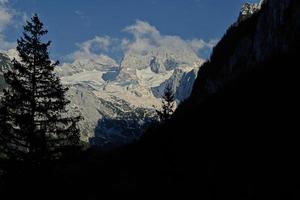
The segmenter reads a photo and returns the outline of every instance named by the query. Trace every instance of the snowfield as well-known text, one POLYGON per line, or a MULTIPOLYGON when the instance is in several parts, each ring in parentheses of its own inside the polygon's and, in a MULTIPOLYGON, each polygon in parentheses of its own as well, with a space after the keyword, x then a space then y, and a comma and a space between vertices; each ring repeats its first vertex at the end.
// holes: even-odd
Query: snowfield
MULTIPOLYGON (((177 104, 189 97, 199 68, 203 62, 195 53, 192 49, 185 47, 182 49, 161 47, 142 54, 130 52, 126 54, 120 64, 107 56, 102 55, 87 59, 80 59, 76 60, 72 63, 65 63, 56 68, 56 72, 61 78, 63 84, 69 87, 68 97, 71 101, 70 107, 70 114, 75 114, 75 112, 80 112, 84 119, 79 124, 82 132, 81 137, 83 141, 106 148, 112 146, 125 144, 136 139, 141 136, 142 132, 152 123, 157 120, 156 109, 161 107, 161 97, 166 86, 170 84, 174 90, 177 104)), ((8 57, 12 58, 17 56, 16 52, 10 51, 3 58, 8 57)))

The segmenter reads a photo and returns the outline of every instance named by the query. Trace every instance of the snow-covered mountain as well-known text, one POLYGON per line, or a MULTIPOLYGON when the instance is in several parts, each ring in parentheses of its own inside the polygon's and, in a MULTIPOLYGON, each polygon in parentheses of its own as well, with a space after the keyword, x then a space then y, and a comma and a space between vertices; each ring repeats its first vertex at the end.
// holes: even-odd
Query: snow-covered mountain
POLYGON ((195 53, 192 49, 183 47, 181 50, 172 48, 159 47, 140 54, 139 53, 127 52, 119 65, 112 59, 106 56, 100 56, 94 59, 78 60, 71 64, 64 64, 58 68, 57 73, 61 76, 63 83, 70 87, 69 97, 74 107, 79 109, 84 119, 80 124, 82 131, 82 139, 104 147, 117 144, 123 144, 138 138, 146 127, 152 122, 157 120, 155 108, 159 108, 161 104, 161 97, 167 84, 171 84, 176 94, 176 99, 178 103, 189 97, 198 69, 203 62, 195 53))
MULTIPOLYGON (((121 145, 137 139, 145 128, 155 121, 157 121, 156 108, 160 108, 161 104, 161 97, 165 88, 168 84, 172 85, 176 98, 177 104, 189 97, 199 68, 203 62, 190 47, 186 46, 160 46, 141 53, 131 52, 126 53, 120 63, 105 55, 96 55, 92 57, 76 59, 73 63, 65 63, 55 69, 57 73, 61 78, 62 82, 69 87, 68 97, 71 101, 70 110, 72 115, 76 110, 85 118, 79 123, 82 133, 82 140, 107 148, 113 145, 121 145)), ((9 59, 17 57, 16 51, 10 51, 0 56, 1 66, 7 66, 9 59)), ((1 73, 0 76, 1 85, 4 86, 4 80, 1 73)))

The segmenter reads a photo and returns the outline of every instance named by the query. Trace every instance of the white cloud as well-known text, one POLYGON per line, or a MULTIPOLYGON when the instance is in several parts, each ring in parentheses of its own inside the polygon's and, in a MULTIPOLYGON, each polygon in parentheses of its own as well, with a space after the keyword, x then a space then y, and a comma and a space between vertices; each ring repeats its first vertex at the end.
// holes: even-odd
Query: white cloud
POLYGON ((77 16, 80 16, 78 17, 84 20, 88 20, 90 18, 82 11, 76 10, 75 13, 77 16))
POLYGON ((83 16, 85 14, 81 11, 77 10, 76 9, 75 14, 79 16, 83 16))
POLYGON ((214 48, 219 41, 219 39, 213 39, 209 40, 209 42, 207 43, 207 47, 211 49, 214 48))
POLYGON ((152 48, 163 47, 175 50, 186 49, 190 48, 197 53, 201 50, 205 48, 211 49, 216 44, 216 40, 211 40, 207 42, 201 39, 185 40, 178 36, 162 35, 157 29, 157 28, 144 21, 137 20, 135 24, 127 27, 122 31, 124 31, 133 35, 133 40, 123 39, 122 46, 125 51, 130 51, 136 53, 143 53, 152 49, 152 48))
POLYGON ((160 37, 160 33, 155 27, 151 25, 147 22, 139 20, 137 20, 135 24, 129 26, 123 29, 124 32, 132 33, 136 39, 145 37, 149 37, 155 39, 161 38, 160 37))
POLYGON ((137 20, 135 24, 129 26, 123 29, 123 32, 126 32, 133 35, 133 39, 123 38, 122 47, 123 51, 127 52, 128 51, 135 53, 143 53, 157 46, 157 41, 161 41, 161 37, 160 32, 155 28, 157 27, 152 26, 148 23, 143 21, 137 20))
POLYGON ((83 59, 93 59, 97 58, 100 54, 107 53, 108 53, 114 50, 116 43, 118 43, 118 40, 110 37, 109 36, 99 37, 101 36, 96 36, 96 37, 90 40, 88 40, 82 43, 76 45, 79 47, 79 48, 80 49, 68 56, 68 59, 74 60, 83 59))
POLYGON ((108 48, 111 43, 111 39, 112 40, 109 36, 102 37, 96 36, 95 38, 87 41, 79 45, 79 46, 82 50, 86 52, 90 52, 93 48, 98 48, 102 50, 108 51, 108 48))
POLYGON ((188 41, 190 45, 196 52, 200 49, 204 48, 206 45, 205 41, 201 39, 194 39, 189 41, 188 41))
POLYGON ((172 49, 172 51, 176 52, 185 50, 188 51, 193 51, 198 54, 202 49, 207 48, 211 49, 216 44, 216 40, 211 40, 207 42, 201 39, 185 40, 178 36, 162 35, 156 27, 144 21, 138 20, 134 23, 135 24, 125 27, 122 31, 129 34, 132 37, 117 38, 113 38, 108 36, 100 37, 102 36, 97 36, 94 38, 77 45, 80 49, 68 56, 71 60, 91 58, 95 58, 97 55, 104 54, 113 54, 120 51, 123 55, 129 52, 137 54, 143 54, 148 52, 155 48, 161 47, 162 48, 172 49))
POLYGON ((5 4, 9 2, 8 0, 0 0, 0 5, 3 4, 5 4))
POLYGON ((0 50, 8 50, 15 47, 15 43, 10 42, 6 41, 5 35, 3 33, 7 26, 11 24, 12 20, 13 19, 15 15, 15 11, 7 6, 8 0, 0 0, 0 50))
POLYGON ((83 21, 85 26, 88 27, 92 26, 91 25, 91 20, 89 16, 89 15, 84 12, 79 10, 75 10, 74 13, 74 14, 78 16, 79 19, 83 21))
POLYGON ((211 49, 217 44, 218 40, 216 39, 209 40, 208 42, 203 41, 205 40, 199 39, 195 39, 191 40, 188 40, 187 42, 192 48, 195 52, 199 52, 201 50, 205 48, 207 48, 211 49))
POLYGON ((7 8, 6 4, 7 2, 7 0, 0 0, 0 32, 2 32, 11 21, 13 17, 13 12, 11 12, 11 10, 7 8))

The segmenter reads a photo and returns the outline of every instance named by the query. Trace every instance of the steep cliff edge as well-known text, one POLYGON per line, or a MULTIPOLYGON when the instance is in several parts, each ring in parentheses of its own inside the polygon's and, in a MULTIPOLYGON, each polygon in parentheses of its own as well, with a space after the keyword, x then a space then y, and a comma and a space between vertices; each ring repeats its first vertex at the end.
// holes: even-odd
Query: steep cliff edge
POLYGON ((176 188, 187 194, 194 194, 203 199, 222 199, 226 198, 235 199, 295 199, 299 198, 294 185, 298 172, 297 156, 298 141, 296 133, 299 128, 297 120, 299 99, 299 79, 298 75, 300 44, 300 0, 266 0, 259 11, 254 13, 249 17, 231 26, 214 49, 211 58, 200 69, 192 92, 192 96, 178 108, 172 120, 160 128, 149 131, 140 143, 141 148, 147 152, 146 166, 159 162, 166 162, 161 171, 173 169, 174 177, 180 177, 183 182, 175 183, 169 188, 176 188))
POLYGON ((287 54, 295 49, 295 45, 298 45, 300 28, 300 18, 299 1, 289 0, 274 0, 270 1, 265 1, 260 11, 256 12, 252 16, 241 22, 230 27, 223 38, 216 46, 209 61, 205 63, 199 71, 192 95, 192 99, 198 101, 204 96, 216 93, 217 91, 229 81, 239 76, 252 70, 262 63, 275 58, 279 55, 287 54))

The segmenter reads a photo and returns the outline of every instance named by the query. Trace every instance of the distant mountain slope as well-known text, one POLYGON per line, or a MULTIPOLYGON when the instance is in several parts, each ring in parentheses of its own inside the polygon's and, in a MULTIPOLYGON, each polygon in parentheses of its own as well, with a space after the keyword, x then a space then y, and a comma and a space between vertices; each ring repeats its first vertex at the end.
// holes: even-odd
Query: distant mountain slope
POLYGON ((167 84, 171 84, 176 95, 177 104, 183 101, 191 94, 192 87, 195 80, 197 71, 203 62, 190 47, 184 46, 175 48, 161 46, 142 53, 130 52, 125 54, 120 64, 118 64, 109 57, 101 55, 92 59, 80 59, 70 64, 65 64, 58 68, 57 72, 61 77, 64 84, 68 85, 71 89, 69 93, 73 106, 79 108, 84 118, 80 125, 82 132, 82 139, 90 142, 95 145, 104 146, 118 145, 125 144, 140 137, 142 132, 153 122, 157 120, 155 108, 161 107, 161 97, 167 84))
POLYGON ((2 53, 0 53, 0 93, 2 92, 2 88, 3 90, 6 86, 6 85, 3 75, 3 70, 8 67, 9 67, 10 63, 10 60, 8 56, 2 53))
MULTIPOLYGON (((57 74, 61 77, 62 82, 70 88, 68 95, 71 102, 70 108, 72 114, 77 108, 85 119, 79 123, 82 133, 82 140, 93 143, 91 144, 107 147, 115 145, 122 145, 139 138, 144 130, 152 123, 157 120, 155 109, 161 106, 161 97, 167 84, 171 84, 176 96, 176 100, 178 104, 190 96, 197 72, 203 62, 188 45, 182 43, 165 46, 163 45, 151 49, 142 53, 132 52, 127 52, 120 64, 106 55, 100 55, 89 58, 81 58, 76 60, 72 63, 65 63, 56 69, 57 74)), ((0 55, 1 67, 9 65, 10 59, 17 57, 17 52, 12 50, 0 55)), ((0 68, 0 87, 5 87, 5 83, 0 68)))

